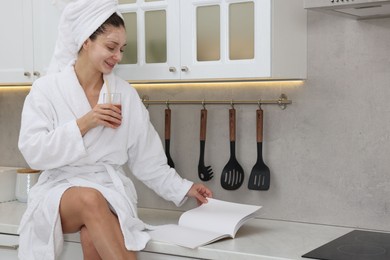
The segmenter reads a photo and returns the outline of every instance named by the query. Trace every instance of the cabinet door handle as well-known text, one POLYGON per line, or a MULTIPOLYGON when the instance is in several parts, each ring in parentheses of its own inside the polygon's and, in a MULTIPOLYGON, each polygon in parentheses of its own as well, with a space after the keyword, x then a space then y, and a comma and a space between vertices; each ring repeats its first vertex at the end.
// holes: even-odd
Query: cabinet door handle
POLYGON ((186 66, 182 66, 181 69, 182 72, 188 72, 189 70, 190 69, 186 66))
POLYGON ((33 74, 34 76, 39 77, 40 77, 40 72, 36 71, 34 71, 33 74))
POLYGON ((17 250, 19 246, 20 245, 0 245, 0 249, 4 249, 17 250))
POLYGON ((174 67, 169 67, 169 71, 172 72, 176 72, 176 68, 174 67))
POLYGON ((27 77, 30 77, 31 75, 31 73, 29 72, 24 72, 24 74, 23 75, 27 77))

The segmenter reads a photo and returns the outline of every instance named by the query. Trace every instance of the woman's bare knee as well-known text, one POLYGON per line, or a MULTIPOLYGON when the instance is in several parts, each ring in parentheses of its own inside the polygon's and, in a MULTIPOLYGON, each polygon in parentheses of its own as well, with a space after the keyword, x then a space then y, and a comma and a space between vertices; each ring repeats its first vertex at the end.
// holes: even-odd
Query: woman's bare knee
POLYGON ((81 212, 83 217, 85 218, 92 217, 90 216, 95 217, 103 213, 107 213, 109 210, 108 204, 104 197, 98 190, 90 188, 85 188, 85 189, 80 195, 80 202, 82 205, 82 210, 81 212))
POLYGON ((61 198, 60 207, 60 212, 62 227, 64 233, 71 233, 79 231, 83 225, 85 225, 88 220, 99 219, 95 217, 103 213, 106 214, 109 210, 108 204, 103 195, 97 190, 92 188, 82 187, 72 187, 65 191, 61 198))

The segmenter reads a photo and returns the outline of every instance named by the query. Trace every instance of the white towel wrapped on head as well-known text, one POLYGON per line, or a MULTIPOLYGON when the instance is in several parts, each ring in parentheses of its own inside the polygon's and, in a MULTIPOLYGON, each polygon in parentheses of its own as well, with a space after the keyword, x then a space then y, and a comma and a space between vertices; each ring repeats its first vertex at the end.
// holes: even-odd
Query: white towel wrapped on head
MULTIPOLYGON (((59 23, 57 40, 52 59, 48 70, 48 74, 58 72, 77 59, 77 55, 83 44, 110 16, 116 12, 120 15, 118 12, 118 0, 82 0, 70 1, 69 3, 65 6, 59 23)), ((64 4, 63 1, 56 0, 56 4, 59 5, 64 4)))

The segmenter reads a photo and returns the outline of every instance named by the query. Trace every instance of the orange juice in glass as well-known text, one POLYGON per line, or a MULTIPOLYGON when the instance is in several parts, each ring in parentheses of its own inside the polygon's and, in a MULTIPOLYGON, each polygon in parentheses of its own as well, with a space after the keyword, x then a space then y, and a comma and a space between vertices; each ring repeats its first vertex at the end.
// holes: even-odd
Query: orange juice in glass
MULTIPOLYGON (((111 104, 120 109, 121 111, 121 94, 119 93, 104 93, 103 96, 103 103, 107 104, 111 104)), ((111 123, 115 126, 117 127, 121 124, 119 124, 113 122, 109 122, 111 123)))

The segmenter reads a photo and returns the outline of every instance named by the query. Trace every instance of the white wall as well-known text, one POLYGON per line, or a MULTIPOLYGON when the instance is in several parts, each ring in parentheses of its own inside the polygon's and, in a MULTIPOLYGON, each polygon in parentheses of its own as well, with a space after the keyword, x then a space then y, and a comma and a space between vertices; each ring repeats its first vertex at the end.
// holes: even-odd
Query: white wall
MULTIPOLYGON (((275 106, 263 106, 265 116, 264 127, 264 158, 271 171, 271 187, 269 191, 250 191, 244 186, 236 191, 225 191, 220 186, 220 174, 229 157, 228 116, 229 106, 208 106, 209 113, 206 146, 206 163, 212 164, 216 177, 207 184, 214 190, 215 197, 226 200, 263 205, 262 217, 316 223, 389 230, 390 190, 390 107, 387 101, 390 93, 390 19, 357 21, 321 13, 308 12, 308 79, 303 86, 290 86, 282 85, 251 87, 221 88, 212 87, 194 88, 178 87, 166 89, 162 88, 143 88, 139 90, 141 95, 146 94, 152 99, 274 99, 284 92, 294 103, 284 111, 275 106)), ((172 132, 171 151, 178 170, 184 177, 197 181, 197 164, 199 153, 199 120, 200 106, 172 106, 172 132)), ((14 92, 10 93, 0 92, 0 165, 7 166, 24 165, 25 163, 16 149, 17 136, 19 127, 20 113, 25 93, 14 92), (12 155, 8 154, 9 150, 13 151, 12 155)), ((245 171, 246 181, 256 160, 255 117, 256 106, 237 106, 237 157, 245 171)), ((175 208, 172 204, 156 198, 154 194, 138 184, 140 207, 175 208)), ((153 123, 163 138, 164 106, 153 106, 149 108, 153 123)), ((181 209, 195 205, 191 203, 181 209)))

